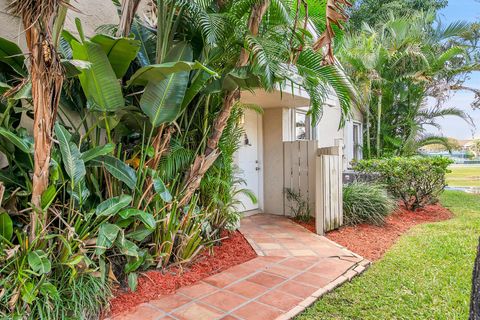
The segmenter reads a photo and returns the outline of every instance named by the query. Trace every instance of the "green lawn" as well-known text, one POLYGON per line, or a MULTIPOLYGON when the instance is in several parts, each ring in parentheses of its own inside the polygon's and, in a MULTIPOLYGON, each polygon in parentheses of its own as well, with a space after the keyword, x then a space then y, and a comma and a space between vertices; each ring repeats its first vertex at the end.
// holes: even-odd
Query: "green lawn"
POLYGON ((327 295, 298 317, 297 320, 318 319, 407 319, 418 320, 443 319, 447 320, 468 319, 471 274, 480 230, 480 196, 447 190, 442 197, 442 203, 455 213, 455 218, 444 222, 420 225, 414 228, 399 240, 383 259, 374 264, 365 274, 327 295))
POLYGON ((449 186, 458 187, 480 187, 480 165, 464 166, 453 165, 449 168, 452 172, 447 175, 447 182, 449 186))

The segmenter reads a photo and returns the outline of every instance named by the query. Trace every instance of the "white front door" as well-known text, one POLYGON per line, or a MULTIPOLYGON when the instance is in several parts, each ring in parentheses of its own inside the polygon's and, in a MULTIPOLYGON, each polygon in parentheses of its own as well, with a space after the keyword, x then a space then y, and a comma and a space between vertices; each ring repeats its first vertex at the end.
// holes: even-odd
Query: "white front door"
POLYGON ((237 163, 240 170, 239 177, 244 180, 245 184, 237 187, 248 189, 256 196, 257 200, 254 204, 247 195, 240 193, 238 196, 238 200, 242 203, 236 209, 240 211, 249 211, 259 209, 260 191, 261 164, 259 142, 261 136, 259 134, 259 128, 261 117, 259 114, 251 110, 246 110, 243 121, 243 126, 245 133, 240 142, 240 147, 237 154, 237 163))

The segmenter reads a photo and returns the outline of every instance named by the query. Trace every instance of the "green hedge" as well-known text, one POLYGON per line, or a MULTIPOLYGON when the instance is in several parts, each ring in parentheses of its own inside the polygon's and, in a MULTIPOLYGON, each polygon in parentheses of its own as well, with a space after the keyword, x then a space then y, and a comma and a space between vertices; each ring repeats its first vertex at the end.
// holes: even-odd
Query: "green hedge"
POLYGON ((408 209, 413 211, 426 205, 437 201, 437 198, 446 186, 446 174, 449 173, 448 166, 454 162, 446 157, 431 157, 431 158, 416 156, 418 157, 398 157, 383 159, 361 160, 354 169, 362 173, 378 175, 378 181, 386 186, 389 192, 403 202, 408 209))

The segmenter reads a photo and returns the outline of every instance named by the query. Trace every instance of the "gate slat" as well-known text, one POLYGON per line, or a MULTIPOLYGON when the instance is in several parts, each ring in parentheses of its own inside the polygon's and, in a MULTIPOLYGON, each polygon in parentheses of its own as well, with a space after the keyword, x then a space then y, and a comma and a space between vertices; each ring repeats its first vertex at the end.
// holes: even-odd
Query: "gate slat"
POLYGON ((316 161, 317 141, 309 141, 307 150, 308 154, 307 161, 308 159, 308 172, 307 170, 308 177, 309 203, 311 210, 311 215, 315 217, 315 199, 316 195, 315 190, 316 168, 316 161))
POLYGON ((291 188, 294 192, 298 193, 299 191, 300 179, 300 163, 299 148, 300 142, 297 141, 292 143, 292 167, 291 188))
POLYGON ((308 142, 299 142, 299 193, 301 194, 305 201, 309 202, 309 188, 308 173, 309 169, 308 162, 308 142))
MULTIPOLYGON (((292 143, 288 142, 284 142, 284 157, 283 155, 284 162, 284 189, 287 188, 292 188, 292 146, 293 148, 292 143)), ((284 197, 284 210, 283 214, 289 216, 291 215, 291 203, 284 194, 283 199, 284 197)), ((284 192, 284 190, 281 191, 284 192)))

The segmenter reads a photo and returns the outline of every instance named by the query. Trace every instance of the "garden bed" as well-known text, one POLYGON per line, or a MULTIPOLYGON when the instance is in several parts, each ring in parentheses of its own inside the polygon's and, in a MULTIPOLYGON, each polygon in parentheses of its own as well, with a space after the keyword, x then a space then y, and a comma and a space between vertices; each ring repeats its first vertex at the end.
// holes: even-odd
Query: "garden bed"
POLYGON ((199 255, 191 265, 180 267, 171 268, 163 272, 154 270, 146 272, 139 278, 137 290, 133 292, 118 288, 115 293, 115 297, 110 301, 110 315, 115 315, 127 311, 140 304, 148 301, 156 299, 163 295, 167 295, 175 293, 177 289, 186 286, 191 285, 207 277, 223 271, 231 267, 248 261, 256 257, 256 253, 241 234, 237 231, 233 233, 224 233, 225 238, 219 246, 214 246, 212 250, 206 249, 199 255))
MULTIPOLYGON (((386 218, 386 224, 383 226, 377 226, 366 224, 362 224, 355 226, 347 226, 337 230, 327 233, 326 237, 371 261, 375 261, 381 258, 384 254, 396 241, 400 236, 416 225, 431 222, 443 221, 452 218, 452 212, 438 204, 428 206, 415 212, 408 211, 404 207, 400 207, 397 211, 386 218)), ((313 218, 309 223, 295 221, 312 232, 315 232, 315 221, 313 218)))

